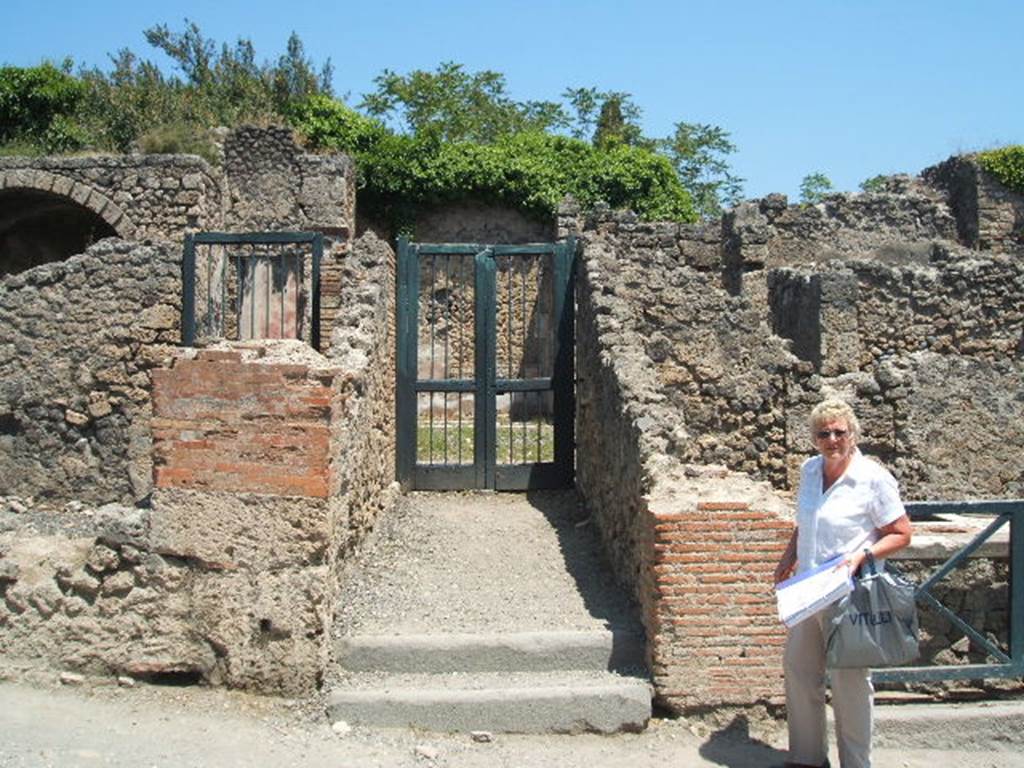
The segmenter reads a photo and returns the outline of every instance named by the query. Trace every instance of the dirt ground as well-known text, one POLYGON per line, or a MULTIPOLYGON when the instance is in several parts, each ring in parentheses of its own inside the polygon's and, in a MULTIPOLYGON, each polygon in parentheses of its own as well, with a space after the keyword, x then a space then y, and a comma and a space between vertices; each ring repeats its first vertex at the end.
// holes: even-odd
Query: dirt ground
MULTIPOLYGON (((0 765, 4 768, 91 768, 95 766, 129 766, 141 768, 273 768, 443 767, 476 768, 554 766, 561 768, 595 768, 599 766, 663 767, 727 766, 731 768, 763 768, 783 763, 784 734, 778 724, 760 722, 751 727, 736 719, 728 729, 685 719, 657 719, 641 734, 553 736, 494 735, 492 741, 475 741, 470 734, 434 734, 402 729, 355 728, 346 733, 335 732, 327 722, 320 702, 270 699, 216 689, 147 686, 29 684, 9 681, 0 683, 0 765)), ((967 729, 961 734, 950 733, 946 744, 959 744, 953 749, 906 748, 886 743, 876 748, 875 764, 881 768, 931 768, 940 764, 986 768, 1024 768, 1024 747, 1021 740, 982 742, 967 729)))

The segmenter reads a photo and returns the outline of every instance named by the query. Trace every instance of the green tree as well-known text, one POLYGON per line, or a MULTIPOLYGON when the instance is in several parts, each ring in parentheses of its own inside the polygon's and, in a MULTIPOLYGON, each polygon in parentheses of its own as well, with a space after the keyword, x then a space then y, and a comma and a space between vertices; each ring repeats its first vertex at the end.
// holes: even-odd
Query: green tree
POLYGON ((1019 194, 1024 194, 1024 145, 1012 145, 982 152, 978 154, 978 161, 983 169, 994 176, 1000 183, 1019 194))
POLYGON ((592 87, 566 88, 561 98, 568 103, 569 122, 567 127, 574 138, 595 140, 600 116, 610 102, 614 102, 625 126, 625 137, 629 144, 642 137, 639 125, 643 111, 632 101, 631 95, 625 92, 611 91, 601 91, 592 87))
POLYGON ((802 180, 800 186, 800 198, 802 203, 807 204, 815 204, 821 202, 825 196, 834 191, 834 187, 830 179, 824 174, 820 172, 817 172, 806 175, 802 180))
POLYGON ((315 69, 315 65, 305 54, 303 43, 296 33, 292 32, 288 40, 286 53, 278 59, 277 65, 273 72, 273 83, 276 103, 279 109, 284 109, 293 104, 312 96, 323 95, 332 96, 333 66, 329 57, 318 73, 315 69))
POLYGON ((860 183, 859 187, 863 192, 872 193, 884 192, 886 188, 887 178, 885 175, 879 174, 866 179, 860 183))
POLYGON ((123 49, 111 57, 113 67, 109 73, 96 68, 81 71, 80 78, 87 92, 75 117, 90 137, 90 143, 94 148, 122 152, 130 151, 141 134, 163 125, 195 122, 191 101, 186 98, 188 88, 179 81, 166 78, 154 63, 140 60, 131 50, 123 49))
POLYGON ((247 121, 282 122, 293 105, 315 96, 331 95, 331 61, 318 70, 306 55, 301 40, 294 32, 288 40, 286 52, 273 64, 258 62, 252 42, 240 37, 232 47, 206 38, 196 24, 187 20, 180 33, 163 24, 144 30, 147 41, 170 58, 176 72, 166 76, 157 65, 124 48, 111 58, 112 68, 108 71, 95 68, 79 74, 87 92, 77 116, 97 148, 126 152, 137 147, 149 152, 191 152, 213 158, 208 129, 222 125, 232 126, 247 121))
POLYGON ((718 126, 703 124, 680 122, 675 125, 673 135, 659 143, 659 148, 671 161, 685 188, 690 191, 696 209, 703 218, 711 218, 721 215, 723 206, 735 205, 741 199, 743 179, 731 173, 726 157, 736 151, 736 146, 729 140, 729 134, 718 126))
POLYGON ((196 24, 187 20, 184 32, 172 32, 165 23, 145 30, 145 37, 149 43, 166 54, 185 77, 185 83, 194 102, 194 115, 188 116, 208 125, 220 124, 231 125, 248 119, 267 118, 283 115, 291 104, 317 94, 331 95, 332 66, 329 59, 318 72, 314 64, 306 55, 301 39, 293 32, 287 42, 286 53, 278 59, 276 65, 258 64, 253 45, 249 39, 239 38, 233 48, 224 43, 219 49, 214 41, 206 38, 196 24))
POLYGON ((515 102, 508 96, 504 75, 488 71, 473 73, 452 62, 444 62, 433 72, 419 70, 403 75, 387 70, 375 80, 378 90, 365 96, 359 108, 376 117, 385 119, 409 135, 439 141, 471 141, 491 144, 501 137, 535 131, 554 133, 565 131, 578 139, 590 139, 597 150, 606 151, 625 145, 664 155, 675 169, 684 187, 689 191, 699 216, 708 217, 720 215, 723 205, 733 205, 740 197, 743 180, 731 173, 727 159, 736 149, 727 132, 716 126, 679 122, 672 136, 661 140, 645 136, 640 126, 641 112, 629 93, 586 87, 567 88, 562 95, 564 105, 546 101, 515 102))
POLYGON ((387 69, 374 80, 377 88, 374 93, 364 95, 360 107, 371 116, 381 118, 395 125, 402 131, 419 137, 448 142, 471 141, 481 143, 492 143, 500 137, 522 132, 548 130, 565 125, 567 121, 564 111, 558 103, 541 101, 518 102, 508 97, 504 75, 489 70, 473 73, 467 72, 462 65, 450 61, 441 63, 435 72, 416 70, 404 76, 387 69))
POLYGON ((375 81, 377 89, 364 97, 361 114, 331 97, 331 62, 318 69, 306 54, 300 39, 292 33, 285 53, 272 63, 259 63, 252 42, 241 37, 231 46, 206 38, 196 24, 187 20, 179 32, 162 23, 144 31, 148 43, 168 56, 174 66, 170 74, 126 48, 111 57, 111 68, 82 70, 77 78, 70 74, 71 65, 45 73, 74 96, 60 100, 35 83, 25 84, 24 72, 7 69, 0 87, 3 143, 21 142, 43 152, 88 147, 102 150, 199 153, 215 160, 209 128, 249 121, 288 121, 304 133, 312 146, 344 150, 357 157, 365 201, 387 210, 474 195, 508 202, 549 216, 566 193, 586 204, 600 201, 631 208, 645 218, 694 219, 693 193, 701 194, 699 211, 707 216, 717 209, 712 195, 739 183, 729 173, 723 156, 734 149, 720 128, 683 138, 679 128, 674 141, 645 137, 640 126, 641 111, 628 93, 584 88, 568 88, 559 101, 517 101, 509 97, 504 76, 493 71, 470 72, 454 62, 444 62, 434 71, 417 70, 403 76, 386 69, 375 81), (34 98, 40 103, 27 111, 22 107, 34 98), (383 120, 400 130, 393 134, 383 120))
POLYGON ((601 106, 593 138, 594 146, 602 150, 607 150, 620 145, 652 147, 652 143, 644 138, 638 124, 634 122, 633 115, 639 115, 638 110, 625 110, 624 107, 631 106, 627 102, 628 94, 609 94, 601 106))
POLYGON ((60 68, 47 61, 37 67, 0 67, 0 143, 17 143, 22 146, 37 146, 46 152, 59 152, 77 149, 85 142, 84 136, 68 117, 76 110, 84 95, 83 83, 70 74, 71 60, 66 60, 60 68))
POLYGON ((579 139, 530 130, 501 136, 493 143, 467 142, 438 142, 432 135, 393 134, 380 123, 326 97, 318 97, 293 109, 293 123, 313 146, 339 149, 355 156, 361 177, 360 209, 399 228, 409 221, 416 206, 441 203, 470 197, 510 205, 541 216, 551 216, 567 193, 589 206, 601 200, 617 207, 629 207, 646 219, 662 218, 686 221, 695 219, 689 195, 680 183, 667 159, 646 149, 621 145, 602 151, 579 139))

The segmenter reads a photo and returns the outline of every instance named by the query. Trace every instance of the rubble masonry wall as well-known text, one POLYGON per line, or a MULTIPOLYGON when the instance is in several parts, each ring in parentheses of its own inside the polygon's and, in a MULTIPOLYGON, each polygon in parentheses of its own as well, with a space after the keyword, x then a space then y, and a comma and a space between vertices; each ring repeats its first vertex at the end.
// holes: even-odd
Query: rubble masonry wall
POLYGON ((89 503, 128 502, 145 497, 151 490, 150 373, 163 364, 180 338, 180 250, 168 245, 141 246, 108 239, 63 262, 49 264, 0 280, 0 322, 5 332, 0 347, 0 485, 7 494, 63 502, 76 499, 89 503))
MULTIPOLYGON (((805 424, 810 410, 826 393, 841 393, 855 402, 865 433, 860 445, 896 473, 906 499, 1020 497, 1023 400, 1020 396, 1022 315, 1020 269, 1015 253, 974 252, 957 240, 957 221, 944 193, 922 182, 897 181, 897 190, 872 195, 836 196, 820 207, 788 207, 777 198, 745 204, 715 227, 638 222, 631 214, 598 210, 585 218, 565 209, 559 231, 581 237, 578 326, 577 484, 594 511, 617 573, 634 591, 643 609, 656 688, 666 705, 680 709, 779 700, 782 638, 771 601, 770 574, 792 525, 790 498, 801 462, 813 452, 805 424), (707 626, 727 630, 705 636, 707 626)), ((987 631, 1006 636, 997 611, 987 631)), ((938 652, 939 644, 926 637, 929 653, 938 652)))

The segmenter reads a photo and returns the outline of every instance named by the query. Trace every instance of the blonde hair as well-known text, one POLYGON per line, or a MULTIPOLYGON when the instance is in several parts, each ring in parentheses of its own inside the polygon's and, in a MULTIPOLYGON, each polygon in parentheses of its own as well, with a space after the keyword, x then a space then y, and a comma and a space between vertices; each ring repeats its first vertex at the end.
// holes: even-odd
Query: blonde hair
POLYGON ((822 401, 812 409, 809 419, 809 423, 812 439, 825 422, 841 420, 846 422, 852 438, 855 442, 861 434, 859 422, 855 413, 850 404, 843 400, 833 397, 822 401))

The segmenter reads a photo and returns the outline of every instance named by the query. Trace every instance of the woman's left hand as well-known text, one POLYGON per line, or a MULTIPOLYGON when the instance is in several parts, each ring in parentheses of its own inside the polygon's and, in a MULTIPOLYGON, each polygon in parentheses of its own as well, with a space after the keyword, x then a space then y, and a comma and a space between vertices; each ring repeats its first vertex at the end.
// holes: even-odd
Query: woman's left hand
POLYGON ((847 556, 846 563, 851 577, 857 573, 867 558, 866 554, 864 550, 858 550, 858 551, 847 556))
MULTIPOLYGON (((871 551, 874 558, 879 559, 887 557, 891 554, 907 546, 911 542, 912 529, 909 517, 905 514, 898 519, 887 525, 877 529, 878 538, 871 546, 871 551)), ((865 550, 861 549, 848 555, 839 567, 847 566, 851 576, 857 573, 863 564, 867 557, 865 550)))
POLYGON ((837 570, 846 566, 848 573, 851 577, 856 574, 863 564, 866 559, 866 553, 862 550, 858 550, 857 552, 849 554, 845 559, 836 566, 837 570))

